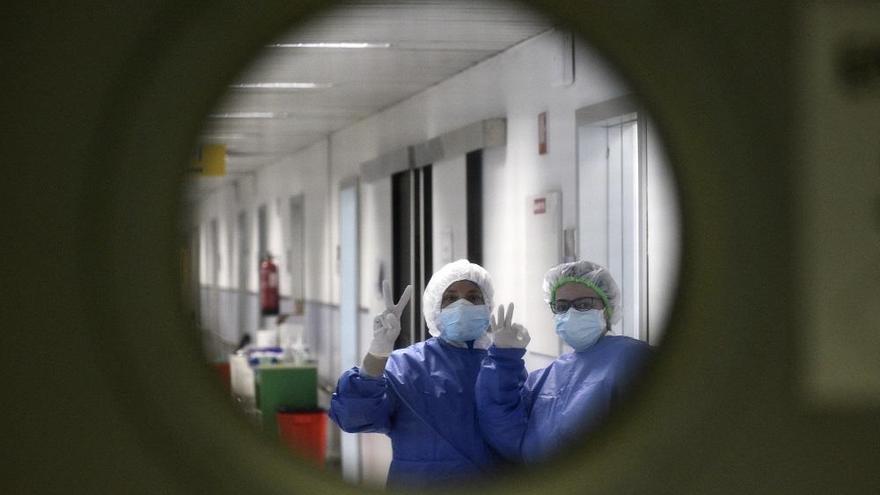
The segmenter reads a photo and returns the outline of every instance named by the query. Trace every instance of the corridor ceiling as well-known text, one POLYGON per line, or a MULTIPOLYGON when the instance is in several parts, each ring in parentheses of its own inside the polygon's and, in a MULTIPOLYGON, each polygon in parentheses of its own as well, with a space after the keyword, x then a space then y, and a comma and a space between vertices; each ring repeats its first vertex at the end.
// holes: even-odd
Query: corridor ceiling
MULTIPOLYGON (((227 179, 247 173, 312 144, 339 130, 412 96, 468 68, 550 28, 549 21, 512 3, 450 0, 389 2, 357 1, 319 15, 300 29, 292 30, 267 46, 256 61, 231 85, 227 96, 209 117, 201 137, 203 143, 227 144, 227 179), (315 83, 313 88, 273 88, 259 87, 279 83, 315 83), (367 48, 337 47, 337 43, 371 43, 367 48)), ((197 188, 203 191, 217 185, 221 180, 202 178, 197 188)))

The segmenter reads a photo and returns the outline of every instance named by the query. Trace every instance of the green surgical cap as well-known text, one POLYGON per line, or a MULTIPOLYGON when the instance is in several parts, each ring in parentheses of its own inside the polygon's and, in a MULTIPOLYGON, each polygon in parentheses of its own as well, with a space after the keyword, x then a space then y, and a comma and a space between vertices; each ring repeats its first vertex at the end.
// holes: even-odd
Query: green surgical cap
POLYGON ((555 302, 557 289, 568 282, 580 283, 594 290, 604 302, 609 323, 613 324, 619 321, 622 315, 621 308, 621 296, 619 288, 609 272, 605 267, 589 261, 582 260, 558 265, 550 269, 545 275, 543 284, 544 298, 548 305, 555 302))

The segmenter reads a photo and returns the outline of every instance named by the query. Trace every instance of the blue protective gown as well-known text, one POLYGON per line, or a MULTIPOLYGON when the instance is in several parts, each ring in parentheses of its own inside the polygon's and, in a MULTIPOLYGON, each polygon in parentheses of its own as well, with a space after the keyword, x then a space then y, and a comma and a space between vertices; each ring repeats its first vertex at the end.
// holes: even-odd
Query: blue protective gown
POLYGON ((494 449, 507 459, 516 462, 531 462, 543 459, 559 449, 577 435, 588 431, 612 410, 651 353, 649 345, 639 340, 620 336, 603 336, 594 345, 583 351, 564 354, 544 369, 527 374, 522 360, 525 350, 490 347, 481 369, 476 386, 479 422, 484 436, 494 449))
POLYGON ((486 350, 455 347, 436 337, 393 352, 389 357, 383 376, 374 378, 360 373, 356 366, 341 375, 331 400, 330 417, 343 430, 351 433, 366 432, 385 433, 392 439, 392 460, 388 477, 388 485, 402 487, 437 487, 439 483, 458 481, 484 473, 500 459, 483 440, 479 429, 474 396, 474 387, 486 350))

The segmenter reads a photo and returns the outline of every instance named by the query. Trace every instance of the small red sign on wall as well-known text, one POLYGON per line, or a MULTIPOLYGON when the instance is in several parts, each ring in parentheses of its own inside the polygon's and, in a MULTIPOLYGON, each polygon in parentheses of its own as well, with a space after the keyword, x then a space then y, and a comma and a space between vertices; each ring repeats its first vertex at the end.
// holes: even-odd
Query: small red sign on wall
POLYGON ((546 117, 546 112, 543 112, 538 115, 538 128, 539 150, 539 155, 543 155, 547 153, 547 140, 546 117))
POLYGON ((546 213, 546 198, 539 198, 534 200, 533 213, 536 214, 542 214, 546 213))

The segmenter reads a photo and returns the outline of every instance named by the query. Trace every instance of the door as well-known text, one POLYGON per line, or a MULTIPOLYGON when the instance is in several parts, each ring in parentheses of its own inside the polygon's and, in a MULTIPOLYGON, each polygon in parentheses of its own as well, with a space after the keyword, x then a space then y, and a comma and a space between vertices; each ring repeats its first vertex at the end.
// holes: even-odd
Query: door
POLYGON ((208 270, 208 298, 209 304, 207 308, 208 322, 208 329, 211 333, 212 349, 212 359, 217 359, 217 355, 222 347, 222 332, 220 316, 220 271, 221 267, 219 223, 218 218, 210 219, 209 227, 208 270))
POLYGON ((641 338, 640 323, 640 304, 641 300, 640 269, 641 265, 640 252, 641 247, 639 214, 638 147, 637 121, 633 115, 632 120, 605 126, 607 147, 608 187, 608 268, 621 289, 623 317, 613 328, 616 333, 634 338, 641 338))
POLYGON ((596 262, 608 268, 621 290, 623 318, 611 328, 613 333, 647 341, 647 318, 641 309, 647 282, 644 272, 647 261, 644 243, 646 228, 644 217, 644 190, 642 181, 644 162, 640 157, 640 129, 638 115, 633 111, 591 121, 579 118, 578 127, 578 248, 579 258, 596 262))
MULTIPOLYGON (((257 212, 257 250, 256 271, 259 273, 260 266, 263 260, 268 254, 268 239, 269 233, 267 205, 259 205, 257 212)), ((257 329, 268 329, 275 316, 263 316, 260 306, 260 284, 258 283, 256 294, 254 297, 255 301, 255 317, 256 327, 253 337, 256 342, 256 333, 257 329)))
POLYGON ((305 220, 303 195, 290 197, 290 222, 290 232, 289 247, 287 255, 287 265, 290 277, 290 294, 292 302, 292 314, 301 316, 304 312, 305 243, 305 220))
POLYGON ((190 231, 188 245, 184 255, 183 280, 185 289, 185 293, 190 299, 190 316, 194 325, 201 325, 200 316, 201 312, 200 307, 200 303, 201 295, 199 271, 200 263, 200 237, 198 228, 195 228, 190 231))
MULTIPOLYGON (((340 319, 338 340, 339 344, 339 364, 338 375, 359 363, 361 355, 358 348, 359 327, 358 323, 359 315, 359 197, 358 182, 354 181, 343 182, 339 194, 339 282, 340 319)), ((360 435, 341 432, 341 461, 344 480, 353 483, 359 483, 361 478, 360 453, 360 435)))
POLYGON ((259 263, 268 253, 268 230, 267 207, 265 204, 258 207, 257 214, 258 245, 257 254, 259 263))
POLYGON ((238 271, 237 275, 238 309, 238 327, 239 339, 246 333, 252 333, 253 329, 253 319, 250 315, 251 299, 248 288, 248 284, 251 263, 250 235, 247 212, 243 210, 238 213, 237 221, 238 243, 238 271))
POLYGON ((577 110, 578 162, 578 256, 607 266, 622 290, 623 320, 613 327, 616 333, 636 338, 658 345, 668 316, 677 282, 680 251, 680 212, 672 173, 653 121, 628 96, 577 110))
MULTIPOLYGON (((426 166, 394 174, 391 178, 392 186, 392 271, 391 278, 394 301, 398 299, 407 285, 413 285, 413 295, 421 295, 433 270, 431 232, 432 234, 432 166, 426 166)), ((395 344, 395 348, 402 348, 426 339, 428 335, 421 308, 422 298, 418 296, 413 296, 401 316, 401 333, 395 344)))

